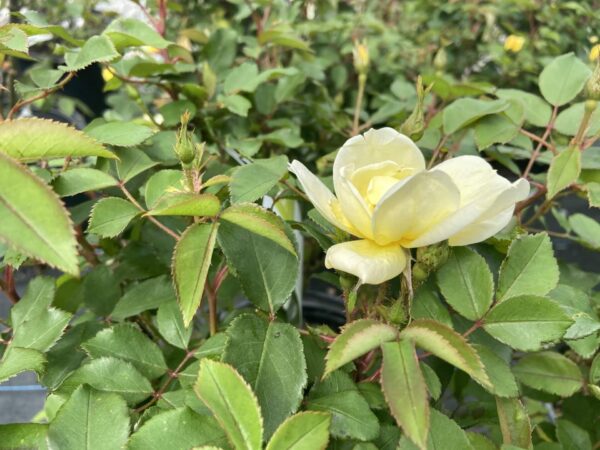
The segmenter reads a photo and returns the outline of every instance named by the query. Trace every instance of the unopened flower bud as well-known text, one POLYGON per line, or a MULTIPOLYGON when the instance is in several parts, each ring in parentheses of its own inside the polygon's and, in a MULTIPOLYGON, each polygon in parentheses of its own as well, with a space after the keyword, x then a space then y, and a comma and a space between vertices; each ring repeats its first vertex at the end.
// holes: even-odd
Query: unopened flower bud
POLYGON ((593 100, 600 100, 600 59, 598 59, 594 70, 587 82, 585 91, 588 99, 593 100))
POLYGON ((187 165, 191 164, 194 160, 196 155, 196 151, 192 137, 192 133, 187 130, 188 122, 189 124, 190 115, 188 110, 181 115, 181 125, 177 137, 175 147, 175 151, 182 164, 187 165))
POLYGON ((437 52, 434 57, 433 62, 434 67, 439 71, 443 71, 445 68, 447 64, 447 54, 444 47, 441 47, 437 52))
POLYGON ((417 80, 416 91, 417 89, 417 101, 411 114, 400 127, 399 131, 404 134, 410 137, 412 140, 417 141, 422 137, 425 129, 424 106, 424 101, 426 94, 430 91, 431 86, 426 89, 423 87, 422 78, 419 76, 417 80))
POLYGON ((369 53, 368 48, 365 42, 356 42, 353 50, 354 64, 355 70, 360 74, 366 74, 370 63, 369 53))

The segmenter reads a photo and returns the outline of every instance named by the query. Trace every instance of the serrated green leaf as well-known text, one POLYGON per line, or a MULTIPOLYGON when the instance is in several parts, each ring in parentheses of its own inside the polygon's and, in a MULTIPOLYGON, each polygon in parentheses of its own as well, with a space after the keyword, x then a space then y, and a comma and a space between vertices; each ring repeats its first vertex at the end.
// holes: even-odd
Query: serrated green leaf
POLYGON ((205 216, 209 217, 217 215, 220 210, 220 203, 217 197, 211 194, 198 194, 187 192, 179 192, 168 194, 163 196, 157 201, 152 210, 148 211, 147 215, 158 216, 170 215, 181 216, 205 216))
POLYGON ((229 327, 227 331, 228 338, 222 360, 236 368, 248 383, 257 397, 264 419, 264 435, 267 440, 285 419, 297 410, 302 398, 302 392, 307 380, 305 359, 299 333, 292 325, 271 321, 267 321, 257 316, 247 314, 236 319, 229 327))
POLYGON ((130 438, 127 446, 127 450, 188 450, 194 446, 212 445, 223 447, 227 447, 227 440, 225 435, 214 418, 206 415, 198 415, 187 407, 183 407, 158 413, 145 422, 130 438))
POLYGON ((110 23, 103 33, 111 39, 117 49, 123 49, 127 47, 150 46, 159 49, 163 49, 172 43, 163 38, 156 30, 147 24, 139 20, 132 18, 120 18, 110 23))
POLYGON ((267 159, 256 160, 252 163, 238 168, 232 175, 230 185, 230 190, 231 198, 233 203, 248 202, 253 202, 268 193, 287 172, 288 158, 283 155, 267 159))
POLYGON ((118 177, 123 183, 127 182, 148 169, 157 165, 158 163, 150 158, 146 152, 136 148, 121 148, 114 151, 120 160, 113 163, 118 177))
POLYGON ((274 313, 285 303, 295 287, 299 263, 292 243, 286 232, 284 224, 278 217, 256 206, 241 204, 229 208, 221 214, 218 241, 227 259, 240 281, 246 296, 260 309, 274 313))
POLYGON ((595 220, 583 214, 578 213, 570 216, 568 220, 570 225, 575 233, 590 247, 595 249, 600 248, 600 224, 595 220))
POLYGON ((45 356, 39 351, 31 349, 26 349, 10 346, 5 351, 2 360, 0 360, 0 382, 3 382, 22 372, 32 370, 41 373, 46 362, 45 356))
POLYGON ((10 25, 5 25, 0 28, 0 54, 25 58, 28 59, 28 52, 29 48, 28 43, 28 38, 27 34, 18 28, 10 25))
POLYGON ((70 320, 73 315, 55 308, 49 308, 36 311, 26 320, 21 323, 15 330, 11 345, 18 347, 37 350, 43 352, 47 351, 59 339, 70 320))
POLYGON ((519 389, 514 376, 508 363, 488 347, 484 345, 479 345, 475 344, 473 346, 477 352, 483 364, 491 382, 490 392, 499 397, 515 397, 519 396, 519 389))
POLYGON ((447 307, 439 297, 435 284, 432 282, 426 282, 415 291, 411 312, 410 313, 412 318, 417 319, 430 319, 443 324, 451 328, 453 327, 452 319, 447 307))
POLYGON ((442 387, 441 382, 435 371, 428 365, 421 361, 419 365, 430 397, 434 400, 438 400, 442 393, 442 387))
POLYGON ((110 175, 97 169, 83 168, 74 168, 62 173, 54 179, 52 184, 54 189, 61 197, 70 196, 83 192, 94 191, 117 185, 117 181, 110 175))
POLYGON ((525 120, 535 126, 540 127, 546 127, 551 118, 552 108, 543 99, 538 96, 528 92, 515 89, 498 89, 495 94, 500 98, 505 99, 516 100, 523 105, 525 116, 525 120))
POLYGON ((39 276, 30 281, 22 298, 10 309, 11 324, 14 329, 18 329, 22 324, 30 319, 41 311, 48 309, 53 302, 56 290, 54 278, 46 276, 39 276))
POLYGON ((108 122, 84 129, 85 133, 103 144, 125 147, 130 147, 138 145, 142 143, 152 136, 156 132, 148 127, 131 122, 120 122, 108 122))
POLYGON ((478 320, 484 315, 492 304, 494 287, 492 274, 484 258, 475 252, 465 247, 455 247, 452 251, 447 261, 437 272, 437 279, 439 287, 447 302, 460 314, 470 320, 478 320))
MULTIPOLYGON (((572 105, 559 113, 555 122, 554 129, 560 133, 570 136, 575 136, 577 133, 583 120, 585 112, 585 102, 580 102, 572 105)), ((596 108, 589 119, 589 125, 584 136, 592 136, 596 134, 600 131, 600 109, 596 108)))
POLYGON ((560 106, 572 101, 583 88, 587 80, 591 74, 590 68, 572 53, 568 53, 557 57, 550 62, 543 70, 540 75, 538 83, 541 92, 545 99, 551 104, 555 106, 560 106))
POLYGON ((497 298, 500 302, 512 297, 524 294, 544 295, 554 288, 558 282, 559 276, 558 266, 553 253, 552 244, 547 234, 541 233, 540 234, 523 236, 514 240, 509 248, 507 257, 502 264, 498 281, 497 298))
POLYGON ((118 235, 123 232, 131 220, 141 212, 137 207, 127 200, 116 197, 109 197, 99 200, 94 206, 90 218, 88 232, 99 235, 103 237, 113 237, 118 235))
POLYGON ((312 412, 302 412, 290 417, 278 427, 267 445, 266 450, 325 450, 329 440, 329 429, 331 422, 331 415, 327 414, 312 412))
POLYGON ((383 359, 381 377, 381 385, 391 412, 404 433, 421 449, 425 449, 429 432, 429 419, 430 413, 426 385, 419 364, 413 343, 409 340, 402 340, 398 342, 390 342, 382 344, 383 359))
POLYGON ((584 429, 568 420, 562 418, 556 421, 556 435, 564 450, 593 450, 593 445, 589 433, 584 429))
POLYGON ((244 97, 240 95, 229 95, 222 98, 222 102, 225 107, 230 111, 235 114, 243 117, 247 117, 249 109, 253 106, 250 101, 244 97))
MULTIPOLYGON (((24 254, 38 259, 73 275, 78 275, 79 271, 77 255, 76 241, 69 216, 64 207, 54 192, 38 178, 28 170, 12 159, 0 152, 0 219, 0 240, 7 242, 9 246, 24 254)), ((4 142, 1 137, 0 142, 4 142)))
POLYGON ((171 282, 166 276, 160 276, 154 278, 148 279, 130 287, 119 301, 116 306, 111 315, 113 319, 121 320, 131 316, 136 315, 144 311, 157 308, 163 304, 176 300, 176 295, 171 282))
POLYGON ((261 411, 256 398, 249 386, 243 379, 230 365, 208 359, 201 360, 199 376, 194 388, 195 392, 212 412, 214 416, 226 433, 230 442, 236 449, 253 450, 262 449, 263 431, 261 411))
POLYGON ((156 319, 158 329, 161 335, 169 344, 182 349, 187 349, 192 332, 192 327, 186 327, 183 321, 183 317, 177 302, 170 302, 160 305, 157 312, 156 319))
POLYGON ((93 36, 86 41, 81 48, 76 51, 65 53, 66 71, 77 71, 85 68, 94 63, 103 62, 110 62, 120 56, 111 40, 106 36, 101 35, 99 36, 93 36))
POLYGON ((97 390, 107 392, 112 392, 120 395, 130 404, 136 404, 148 397, 154 392, 150 383, 131 363, 112 357, 102 357, 91 361, 74 371, 63 383, 60 388, 61 391, 71 392, 76 389, 79 385, 87 384, 97 390))
POLYGON ((430 352, 436 356, 446 361, 469 374, 473 379, 483 386, 489 389, 491 388, 491 382, 477 353, 466 340, 466 339, 447 326, 432 320, 421 319, 414 321, 400 333, 400 338, 410 339, 418 346, 430 352))
POLYGON ((45 444, 48 425, 46 424, 34 423, 12 423, 10 424, 4 424, 0 425, 0 441, 4 449, 10 450, 15 449, 35 449, 42 448, 45 444))
POLYGON ((176 170, 168 169, 166 170, 162 170, 152 175, 145 184, 144 193, 145 202, 148 209, 151 209, 163 195, 168 195, 173 192, 182 189, 184 177, 181 170, 176 170))
POLYGON ((560 353, 547 351, 525 355, 521 358, 513 368, 513 372, 519 381, 528 386, 539 390, 564 397, 567 397, 572 395, 583 387, 584 381, 583 376, 578 366, 572 361, 560 353))
POLYGON ((518 398, 502 398, 496 397, 497 412, 498 416, 504 444, 509 445, 513 445, 520 448, 528 449, 532 447, 531 434, 531 424, 526 410, 521 402, 518 398))
POLYGON ((61 407, 48 429, 48 446, 50 450, 118 450, 123 448, 129 433, 129 414, 126 403, 120 396, 110 393, 99 392, 87 386, 80 386, 61 407))
POLYGON ((332 420, 330 432, 333 437, 345 439, 356 439, 360 441, 367 441, 377 438, 380 429, 378 419, 370 409, 368 403, 362 396, 355 385, 347 374, 337 370, 312 388, 306 402, 306 410, 328 412, 332 414, 332 420))
POLYGON ((451 134, 462 128, 467 126, 488 115, 499 113, 509 108, 510 104, 504 100, 500 100, 488 101, 470 98, 460 98, 443 109, 443 126, 445 134, 451 134))
POLYGON ((215 223, 194 224, 187 228, 176 245, 174 250, 172 268, 173 279, 181 312, 183 316, 184 325, 188 327, 200 305, 208 272, 211 262, 219 224, 215 223))
POLYGON ((589 202, 589 206, 592 207, 600 208, 600 183, 594 182, 590 182, 585 184, 587 191, 587 197, 589 202))
MULTIPOLYGON (((438 449, 450 449, 473 450, 466 433, 460 427, 457 423, 445 415, 435 409, 431 409, 430 422, 430 432, 427 441, 427 449, 433 450, 438 449)), ((403 435, 396 450, 413 450, 418 448, 403 435)))
POLYGON ((330 347, 326 357, 325 376, 337 369, 370 351, 378 347, 385 342, 395 340, 398 335, 398 331, 395 327, 370 319, 360 319, 344 326, 340 335, 338 335, 330 347))
POLYGON ((136 368, 146 377, 152 380, 164 374, 168 368, 161 350, 158 346, 136 327, 130 324, 126 323, 113 326, 100 332, 90 339, 83 343, 82 347, 92 359, 97 359, 103 357, 114 357, 129 362, 136 368))
POLYGON ((581 151, 575 147, 570 147, 552 158, 548 173, 548 177, 547 188, 548 186, 547 198, 551 199, 558 193, 572 184, 577 181, 581 171, 581 151))
POLYGON ((514 122, 504 114, 495 114, 483 118, 475 125, 475 141, 479 151, 483 150, 495 144, 506 144, 517 136, 519 132, 519 125, 514 122))
POLYGON ((97 265, 91 271, 87 273, 82 283, 83 293, 83 301, 87 307, 97 315, 105 317, 110 315, 121 295, 121 291, 118 280, 112 270, 107 265, 97 265))
POLYGON ((558 304, 546 298, 532 295, 524 295, 516 297, 512 297, 496 305, 486 316, 484 322, 484 329, 496 339, 515 349, 525 351, 532 351, 539 350, 544 343, 553 342, 559 340, 571 325, 573 321, 558 304))

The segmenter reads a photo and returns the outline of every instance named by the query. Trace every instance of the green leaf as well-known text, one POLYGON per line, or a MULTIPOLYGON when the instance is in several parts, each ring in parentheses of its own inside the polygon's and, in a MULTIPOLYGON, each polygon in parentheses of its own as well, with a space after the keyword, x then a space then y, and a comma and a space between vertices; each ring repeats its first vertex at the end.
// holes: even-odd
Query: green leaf
POLYGON ((133 148, 121 149, 123 148, 114 151, 120 159, 114 165, 119 179, 124 183, 130 180, 139 174, 158 164, 157 162, 152 160, 147 154, 147 153, 137 148, 133 148))
POLYGON ((140 210, 137 207, 127 200, 116 197, 110 197, 99 200, 94 206, 90 218, 88 232, 99 235, 103 237, 114 237, 122 233, 133 218, 140 214, 140 210))
POLYGON ((248 111, 252 106, 251 102, 243 96, 239 95, 229 95, 222 98, 222 103, 227 109, 233 113, 243 117, 247 117, 248 111))
POLYGON ((551 107, 543 99, 538 96, 528 92, 515 89, 498 89, 495 94, 501 99, 515 100, 521 103, 524 109, 525 116, 525 120, 535 126, 540 127, 546 127, 550 120, 552 112, 551 107))
POLYGON ((519 381, 528 386, 539 390, 564 397, 568 397, 572 395, 583 387, 584 380, 578 365, 560 353, 548 351, 542 352, 524 355, 513 368, 514 373, 519 381))
POLYGON ((443 324, 451 328, 453 327, 453 325, 451 317, 447 307, 439 297, 434 283, 428 281, 418 288, 415 292, 412 307, 410 312, 413 319, 430 319, 443 324))
POLYGON ((362 441, 368 441, 376 438, 379 434, 379 423, 377 418, 370 409, 368 403, 359 392, 356 386, 347 374, 340 371, 336 371, 312 388, 307 400, 306 409, 316 411, 328 412, 332 414, 332 421, 330 431, 332 436, 344 439, 356 439, 362 441))
POLYGON ((87 386, 80 386, 61 407, 48 429, 48 445, 50 450, 117 450, 124 447, 129 433, 129 414, 126 403, 120 396, 110 393, 99 392, 87 386))
POLYGON ((223 90, 228 94, 240 92, 254 92, 258 84, 258 66, 253 62, 246 62, 236 67, 235 67, 229 72, 224 81, 223 90))
POLYGON ((148 211, 147 215, 156 216, 172 215, 179 216, 206 216, 210 217, 218 214, 220 210, 220 203, 217 197, 211 194, 198 194, 186 192, 179 192, 170 194, 163 196, 157 201, 152 210, 148 211))
POLYGON ((192 327, 186 327, 183 320, 183 317, 177 302, 169 302, 161 305, 158 309, 156 319, 158 329, 161 335, 169 344, 182 349, 187 349, 192 332, 192 327))
POLYGON ((31 59, 28 55, 29 48, 28 41, 28 37, 26 33, 16 27, 4 25, 0 29, 0 54, 5 55, 18 57, 26 59, 31 59))
MULTIPOLYGON (((4 154, 0 153, 0 221, 0 240, 8 243, 11 248, 74 275, 79 273, 76 242, 70 219, 66 210, 54 192, 38 178, 25 168, 4 154)), ((0 142, 6 142, 0 137, 0 142)), ((0 124, 0 135, 2 127, 0 124)))
POLYGON ((260 309, 274 313, 286 302, 296 284, 299 263, 292 243, 287 233, 283 222, 275 215, 255 205, 247 204, 239 204, 231 207, 224 211, 220 218, 218 241, 230 265, 239 279, 246 296, 260 309))
POLYGON ((63 383, 60 390, 69 392, 76 389, 80 384, 87 384, 100 391, 111 392, 121 395, 130 405, 138 403, 148 397, 154 392, 150 383, 133 365, 125 361, 111 357, 102 357, 91 361, 74 371, 63 383))
POLYGON ((569 224, 573 230, 584 242, 586 244, 592 248, 596 249, 600 248, 600 224, 595 220, 583 214, 577 213, 569 216, 569 224))
POLYGON ((10 346, 5 351, 2 360, 0 360, 0 382, 3 382, 22 372, 32 370, 41 373, 46 362, 45 356, 39 351, 31 349, 26 349, 10 346))
POLYGON ((121 50, 127 47, 150 46, 159 49, 164 49, 171 43, 163 38, 156 30, 147 24, 139 20, 131 18, 120 18, 110 23, 103 33, 111 39, 117 49, 121 50))
POLYGON ((278 427, 267 445, 266 450, 325 450, 329 440, 329 428, 331 424, 331 415, 327 414, 312 412, 302 412, 290 417, 278 427))
POLYGON ((558 304, 546 298, 532 295, 515 296, 496 305, 486 316, 484 322, 484 329, 496 339, 515 349, 523 351, 532 351, 539 350, 543 344, 559 340, 571 325, 573 321, 558 304))
POLYGON ((587 431, 573 423, 563 418, 556 420, 556 435, 561 445, 563 450, 592 450, 593 448, 592 442, 587 431))
POLYGON ((283 25, 277 26, 266 30, 260 33, 258 40, 261 45, 264 45, 270 43, 289 48, 299 50, 306 52, 312 52, 310 46, 299 37, 293 33, 292 29, 288 29, 283 25))
MULTIPOLYGON (((440 449, 452 449, 471 450, 472 448, 466 433, 460 427, 457 423, 445 415, 432 408, 430 419, 430 432, 427 440, 427 444, 426 448, 431 450, 440 449)), ((417 448, 408 440, 406 436, 403 435, 396 450, 412 450, 417 448)))
POLYGON ((600 183, 596 182, 590 182, 585 185, 587 191, 587 195, 590 207, 600 208, 600 183))
POLYGON ((298 332, 292 325, 262 319, 257 316, 247 314, 237 318, 229 327, 227 331, 228 338, 222 361, 232 365, 250 385, 256 395, 264 417, 264 435, 267 440, 288 416, 297 410, 301 402, 303 389, 307 380, 305 362, 302 343, 298 332))
POLYGON ((36 315, 41 311, 48 309, 52 303, 54 299, 56 289, 54 279, 47 276, 39 276, 30 281, 22 298, 10 309, 11 323, 12 327, 18 330, 19 326, 36 315))
POLYGON ((238 168, 233 174, 231 180, 230 189, 231 198, 233 203, 248 202, 252 202, 260 198, 269 192, 287 172, 288 158, 283 155, 267 159, 256 160, 252 163, 238 168))
MULTIPOLYGON (((585 109, 585 102, 580 102, 570 106, 566 109, 560 112, 557 117, 555 122, 554 129, 560 133, 569 136, 575 136, 577 133, 583 120, 585 109)), ((584 136, 592 136, 600 132, 600 109, 596 108, 592 114, 589 121, 589 125, 584 136)))
POLYGON ((0 425, 0 442, 2 443, 3 449, 10 450, 15 449, 33 449, 44 448, 48 426, 47 424, 33 423, 12 423, 10 424, 4 424, 0 425))
POLYGON ((553 198, 556 194, 569 186, 573 183, 577 181, 581 171, 581 151, 575 147, 570 147, 552 158, 548 173, 548 177, 547 188, 548 186, 547 199, 553 198))
POLYGON ((120 122, 108 122, 97 125, 87 127, 84 132, 101 143, 114 146, 129 147, 138 145, 142 143, 152 136, 156 132, 148 127, 131 122, 120 122))
POLYGON ((200 415, 185 407, 159 412, 145 422, 130 438, 127 446, 127 450, 188 450, 193 447, 211 445, 225 448, 227 444, 227 438, 214 418, 204 415, 200 415))
POLYGON ((519 132, 519 125, 515 123, 505 115, 501 114, 495 114, 482 119, 475 125, 475 141, 479 151, 483 150, 495 144, 506 144, 517 136, 519 132))
POLYGON ((62 197, 71 196, 79 193, 99 190, 107 187, 116 186, 118 182, 110 175, 97 169, 83 168, 74 168, 62 173, 53 180, 53 189, 62 197))
POLYGON ((110 315, 121 295, 121 291, 118 280, 112 270, 106 265, 100 265, 94 267, 91 271, 87 273, 83 281, 83 294, 83 301, 87 307, 97 315, 105 317, 110 315))
POLYGON ((483 345, 477 345, 473 345, 479 356, 491 381, 491 387, 490 392, 499 397, 515 397, 519 396, 519 389, 514 376, 508 363, 488 347, 483 345))
POLYGON ((194 224, 187 228, 176 245, 173 256, 172 271, 174 283, 180 308, 185 326, 188 327, 200 305, 208 272, 210 266, 219 224, 215 222, 211 224, 207 223, 194 224))
POLYGON ((428 391, 431 398, 435 400, 438 400, 442 393, 442 387, 441 382, 435 371, 428 365, 420 360, 420 368, 428 391))
POLYGON ((432 320, 422 319, 414 321, 400 333, 400 338, 410 339, 418 346, 464 371, 485 388, 491 389, 491 382, 477 353, 466 340, 466 339, 447 326, 432 320))
POLYGON ((152 175, 145 184, 144 193, 145 202, 148 209, 151 209, 162 196, 166 194, 167 195, 183 187, 184 176, 181 170, 176 170, 168 169, 166 170, 162 170, 152 175))
POLYGON ((116 158, 115 154, 107 150, 104 146, 80 131, 66 124, 38 118, 24 118, 0 123, 0 152, 22 161, 28 161, 42 159, 69 157, 99 156, 107 158, 116 158))
POLYGON ((470 320, 478 320, 484 315, 492 304, 494 287, 492 274, 484 258, 475 252, 465 247, 453 248, 447 261, 437 272, 437 279, 439 287, 447 302, 460 314, 470 320))
POLYGON ((261 412, 257 400, 248 384, 243 379, 232 367, 226 364, 208 359, 201 359, 198 379, 194 387, 195 392, 212 412, 214 416, 226 433, 230 442, 236 449, 257 450, 262 449, 263 432, 261 412))
POLYGON ((497 412, 503 439, 504 445, 513 445, 520 448, 527 449, 532 448, 531 433, 531 424, 526 410, 521 402, 518 398, 502 398, 496 397, 497 412))
POLYGON ((50 308, 35 311, 31 316, 16 327, 11 344, 17 347, 32 349, 44 352, 54 345, 61 335, 71 319, 72 315, 55 308, 50 308))
POLYGON ((500 271, 497 292, 497 300, 501 302, 509 298, 525 294, 544 295, 554 288, 558 282, 559 276, 558 266, 552 250, 552 244, 547 234, 542 233, 534 235, 526 235, 514 240, 509 247, 507 258, 503 261, 500 271))
POLYGON ((112 318, 119 320, 136 315, 144 311, 157 308, 161 305, 172 301, 176 301, 176 295, 171 282, 166 276, 160 276, 143 281, 138 284, 131 287, 125 292, 124 296, 120 299, 112 313, 112 318))
POLYGON ((339 334, 331 345, 326 357, 325 376, 348 363, 370 351, 378 347, 385 342, 395 340, 398 335, 398 331, 395 327, 370 319, 360 319, 344 326, 340 335, 339 334))
POLYGON ((97 334, 91 339, 86 341, 82 346, 89 356, 93 359, 104 357, 114 357, 131 363, 141 374, 150 379, 154 379, 164 374, 168 368, 161 350, 156 343, 151 340, 135 326, 131 324, 126 323, 113 326, 102 331, 97 334))
POLYGON ((83 69, 94 63, 105 62, 109 62, 120 56, 111 40, 106 36, 101 35, 89 38, 79 50, 65 53, 65 60, 66 66, 61 66, 60 68, 71 72, 83 69))
POLYGON ((557 57, 546 66, 540 74, 538 84, 543 97, 551 104, 555 106, 560 106, 572 101, 583 88, 587 80, 591 74, 590 68, 572 53, 568 53, 557 57))
POLYGON ((391 412, 404 433, 408 437, 421 449, 425 449, 429 430, 429 419, 430 413, 426 385, 419 364, 413 343, 407 339, 399 342, 391 342, 382 344, 383 359, 381 377, 382 388, 391 412))
POLYGON ((467 126, 488 115, 499 113, 509 108, 509 102, 502 100, 488 101, 470 98, 460 98, 443 109, 443 123, 444 133, 447 135, 454 133, 460 129, 467 126))

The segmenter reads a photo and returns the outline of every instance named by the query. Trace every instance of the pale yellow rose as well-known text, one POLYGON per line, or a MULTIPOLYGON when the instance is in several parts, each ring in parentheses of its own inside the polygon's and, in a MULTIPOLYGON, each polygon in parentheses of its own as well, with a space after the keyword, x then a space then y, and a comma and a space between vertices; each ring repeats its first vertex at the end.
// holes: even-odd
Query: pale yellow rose
POLYGON ((521 36, 515 35, 509 35, 506 39, 504 43, 504 49, 511 52, 518 53, 523 47, 525 42, 525 38, 521 36))
POLYGON ((424 158, 418 147, 407 137, 390 128, 377 129, 372 129, 364 134, 349 139, 339 151, 333 166, 333 182, 336 196, 300 162, 294 160, 290 166, 313 205, 329 222, 359 239, 334 245, 327 251, 325 263, 327 268, 334 268, 357 276, 362 284, 380 284, 401 274, 407 265, 407 249, 425 246, 447 240, 454 246, 471 244, 485 240, 502 230, 508 223, 513 215, 515 204, 528 196, 529 184, 524 178, 512 183, 500 176, 483 158, 475 156, 461 156, 448 160, 427 171, 424 158))
POLYGON ((595 61, 599 58, 600 54, 600 44, 595 44, 597 45, 593 46, 589 53, 589 60, 593 62, 594 61, 595 61))

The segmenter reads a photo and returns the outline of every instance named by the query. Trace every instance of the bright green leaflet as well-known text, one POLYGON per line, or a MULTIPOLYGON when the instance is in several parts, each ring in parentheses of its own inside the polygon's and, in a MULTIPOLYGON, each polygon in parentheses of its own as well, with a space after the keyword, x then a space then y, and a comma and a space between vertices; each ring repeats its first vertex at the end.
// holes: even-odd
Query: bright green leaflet
POLYGON ((104 144, 116 146, 127 147, 135 146, 141 144, 153 135, 155 131, 148 127, 131 122, 106 122, 84 130, 86 134, 94 138, 98 141, 104 144))
POLYGON ((232 176, 230 187, 231 198, 233 203, 248 202, 253 202, 268 193, 277 183, 281 177, 287 173, 288 158, 282 155, 273 158, 257 160, 250 164, 245 165, 236 169, 232 176))
POLYGON ((570 147, 557 155, 552 159, 548 173, 547 196, 549 199, 554 197, 558 193, 577 181, 581 171, 581 151, 575 147, 570 147))
POLYGON ((84 192, 93 191, 108 187, 114 186, 118 183, 112 176, 102 171, 90 168, 74 168, 62 173, 54 179, 52 184, 54 189, 61 197, 70 196, 84 192))
POLYGON ((93 207, 88 230, 89 233, 97 234, 103 237, 113 237, 118 235, 123 232, 131 220, 141 212, 137 207, 127 200, 116 197, 109 197, 99 200, 93 207))
POLYGON ((546 66, 539 76, 539 87, 542 94, 549 103, 556 106, 564 105, 574 99, 584 86, 591 73, 591 71, 588 66, 572 53, 567 53, 556 58, 546 66))
POLYGON ((41 373, 43 370, 46 360, 44 354, 39 351, 31 349, 27 349, 9 346, 0 362, 0 382, 5 381, 22 372, 32 370, 41 373))
POLYGON ((312 412, 301 412, 287 419, 276 431, 267 445, 266 450, 306 450, 310 449, 319 450, 325 450, 329 440, 329 429, 331 422, 331 415, 327 414, 312 412))
POLYGON ((105 36, 93 36, 85 42, 82 48, 74 52, 69 52, 65 54, 66 70, 71 71, 77 71, 85 68, 94 63, 101 62, 108 62, 120 56, 115 47, 109 38, 105 36))

